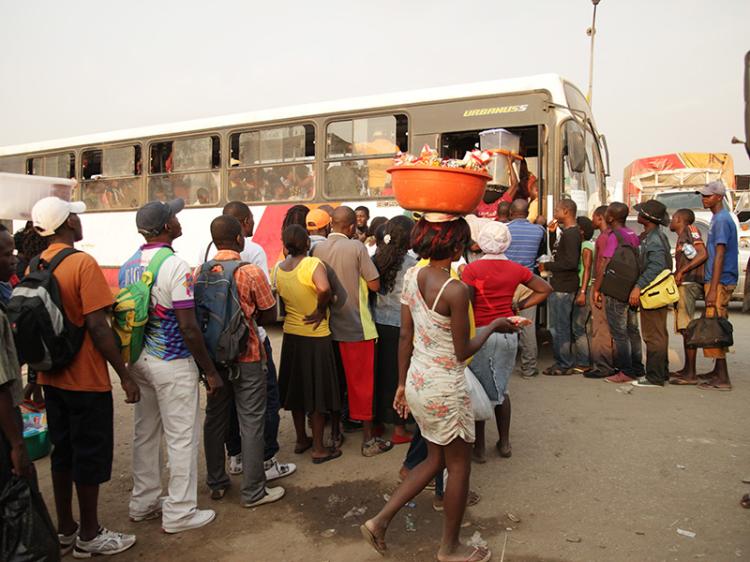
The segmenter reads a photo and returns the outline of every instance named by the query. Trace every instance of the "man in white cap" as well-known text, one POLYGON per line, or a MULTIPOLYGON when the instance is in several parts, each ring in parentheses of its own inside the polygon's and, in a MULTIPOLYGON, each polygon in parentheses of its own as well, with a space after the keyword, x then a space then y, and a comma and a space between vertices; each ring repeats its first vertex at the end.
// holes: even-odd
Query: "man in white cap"
MULTIPOLYGON (((56 372, 38 372, 38 383, 44 386, 49 437, 52 444, 51 469, 58 523, 58 536, 63 554, 75 549, 75 557, 117 554, 133 546, 137 540, 135 536, 110 531, 99 524, 97 512, 99 485, 110 480, 113 454, 113 400, 107 362, 111 364, 118 375, 128 403, 139 402, 139 389, 131 378, 121 356, 108 321, 109 310, 113 302, 112 293, 95 259, 82 251, 67 254, 53 271, 67 319, 74 324, 86 328, 80 349, 71 363, 56 372), (80 524, 76 523, 72 510, 72 490, 75 482, 80 513, 80 524)), ((85 203, 64 201, 53 196, 38 201, 31 210, 34 228, 43 236, 49 238, 49 246, 41 255, 41 260, 49 264, 61 251, 70 252, 75 242, 82 240, 82 227, 78 214, 86 211, 85 203)))
MULTIPOLYGON (((738 280, 739 271, 738 240, 737 227, 730 213, 724 205, 725 187, 721 181, 712 181, 699 191, 704 208, 711 210, 713 214, 706 244, 708 256, 705 266, 705 312, 707 317, 717 317, 728 318, 728 306, 738 280)), ((705 348, 704 357, 715 359, 714 370, 698 377, 708 379, 698 387, 704 390, 715 390, 728 391, 732 389, 726 359, 727 348, 705 348)))
POLYGON ((150 202, 136 212, 136 226, 147 242, 120 268, 119 283, 122 288, 139 279, 152 260, 161 260, 152 286, 148 322, 145 330, 143 352, 130 370, 141 388, 142 398, 135 410, 133 453, 133 488, 129 508, 130 518, 134 523, 161 517, 164 532, 177 533, 201 527, 215 520, 214 510, 197 510, 197 465, 200 436, 199 409, 199 368, 206 374, 207 392, 212 393, 220 389, 222 381, 208 353, 195 315, 192 272, 187 262, 174 254, 170 244, 183 233, 177 215, 185 206, 182 198, 166 202, 150 202), (163 435, 166 440, 170 472, 167 498, 162 499, 160 449, 163 435))

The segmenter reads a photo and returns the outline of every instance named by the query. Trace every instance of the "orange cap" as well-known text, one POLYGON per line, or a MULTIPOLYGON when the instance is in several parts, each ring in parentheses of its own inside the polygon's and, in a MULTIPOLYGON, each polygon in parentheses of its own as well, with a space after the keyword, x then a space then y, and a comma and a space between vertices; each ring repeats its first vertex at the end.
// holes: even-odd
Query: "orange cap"
POLYGON ((311 209, 306 216, 306 224, 309 231, 322 229, 331 223, 331 217, 326 211, 319 209, 311 209))

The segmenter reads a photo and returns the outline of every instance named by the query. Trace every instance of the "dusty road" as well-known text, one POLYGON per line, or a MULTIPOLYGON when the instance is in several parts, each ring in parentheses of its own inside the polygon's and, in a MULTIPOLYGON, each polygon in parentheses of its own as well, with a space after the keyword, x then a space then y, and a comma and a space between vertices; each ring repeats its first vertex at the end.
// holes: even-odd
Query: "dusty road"
MULTIPOLYGON (((736 347, 729 360, 735 387, 730 393, 700 391, 694 388, 634 389, 628 393, 616 386, 579 377, 521 379, 514 375, 509 386, 513 400, 512 459, 502 459, 492 454, 485 465, 474 465, 471 486, 481 494, 482 502, 467 511, 464 539, 478 532, 494 551, 493 560, 525 561, 584 561, 750 560, 750 511, 739 507, 739 497, 750 489, 741 479, 750 477, 750 316, 733 309, 736 347), (694 539, 679 535, 678 528, 696 533, 694 539), (521 522, 510 521, 508 512, 521 522)), ((102 488, 100 517, 104 526, 138 534, 137 546, 116 560, 133 560, 372 561, 381 559, 359 538, 358 525, 383 504, 382 496, 395 485, 397 472, 406 450, 405 444, 376 459, 360 457, 357 434, 349 434, 342 459, 314 467, 308 457, 292 454, 293 433, 290 415, 283 412, 280 459, 298 462, 298 473, 278 482, 288 490, 282 502, 252 510, 241 509, 236 485, 220 503, 209 500, 201 458, 199 498, 201 507, 211 507, 219 513, 216 522, 205 528, 176 536, 163 535, 158 520, 136 524, 128 522, 132 412, 116 394, 116 446, 113 480, 102 488), (362 516, 343 517, 352 508, 366 508, 362 516)), ((419 561, 434 560, 442 517, 431 509, 431 495, 422 493, 414 509, 404 508, 394 521, 388 536, 392 560, 419 561), (406 515, 415 521, 417 532, 406 532, 406 515)), ((51 508, 52 501, 48 458, 37 463, 43 492, 51 508)), ((542 349, 542 367, 551 361, 548 345, 542 349)), ((673 369, 682 363, 677 350, 671 354, 673 369)), ((273 332, 275 354, 280 351, 280 333, 273 332)), ((487 438, 490 445, 497 439, 493 429, 487 438)), ((678 339, 672 339, 673 350, 682 345, 678 339)))

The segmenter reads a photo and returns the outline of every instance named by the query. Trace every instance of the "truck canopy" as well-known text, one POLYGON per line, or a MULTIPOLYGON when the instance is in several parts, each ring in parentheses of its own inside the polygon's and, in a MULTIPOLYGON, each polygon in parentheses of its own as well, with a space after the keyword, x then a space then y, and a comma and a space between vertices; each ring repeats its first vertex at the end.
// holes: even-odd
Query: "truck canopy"
POLYGON ((643 158, 635 160, 625 168, 623 181, 626 203, 632 205, 649 198, 653 192, 664 189, 686 187, 698 187, 715 180, 721 180, 730 190, 735 188, 734 168, 731 156, 725 153, 700 153, 681 152, 643 158))

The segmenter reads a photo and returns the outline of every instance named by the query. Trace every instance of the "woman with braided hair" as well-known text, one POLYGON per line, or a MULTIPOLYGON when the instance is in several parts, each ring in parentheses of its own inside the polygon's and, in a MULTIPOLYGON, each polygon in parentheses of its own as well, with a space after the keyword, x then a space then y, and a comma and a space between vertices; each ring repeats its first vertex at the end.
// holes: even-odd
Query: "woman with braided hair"
POLYGON ((376 297, 373 314, 378 334, 378 342, 376 352, 375 385, 375 419, 378 424, 394 424, 394 431, 391 440, 394 444, 409 443, 412 437, 405 427, 405 419, 397 415, 392 406, 398 382, 398 345, 401 321, 401 305, 400 301, 405 273, 417 263, 416 256, 409 251, 411 231, 415 222, 406 216, 396 216, 385 224, 382 244, 375 253, 373 261, 380 274, 381 285, 376 297))
POLYGON ((427 212, 412 230, 411 246, 421 258, 430 260, 426 267, 413 267, 406 272, 401 300, 401 329, 399 343, 399 382, 394 401, 394 408, 404 419, 411 411, 428 445, 428 458, 410 471, 380 512, 360 527, 363 537, 381 554, 386 551, 385 535, 389 524, 401 507, 423 490, 439 471, 447 468, 449 476, 444 498, 444 522, 442 539, 437 558, 440 562, 485 562, 492 556, 488 548, 463 546, 458 539, 466 504, 469 487, 471 447, 474 440, 474 417, 464 377, 465 361, 477 352, 492 333, 517 331, 508 319, 498 318, 479 331, 472 339, 469 335, 469 291, 465 285, 450 275, 451 263, 459 258, 470 241, 470 228, 462 217, 427 212))

